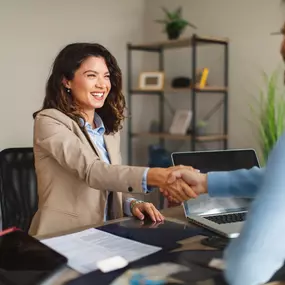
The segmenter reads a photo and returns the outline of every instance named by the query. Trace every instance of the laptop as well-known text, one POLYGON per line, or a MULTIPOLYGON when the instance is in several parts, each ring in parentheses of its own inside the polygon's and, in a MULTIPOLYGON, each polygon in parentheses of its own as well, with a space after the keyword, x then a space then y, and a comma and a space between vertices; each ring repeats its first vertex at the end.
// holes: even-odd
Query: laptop
MULTIPOLYGON (((238 237, 245 220, 248 209, 252 200, 248 198, 213 198, 206 194, 202 194, 198 198, 188 200, 183 203, 184 212, 186 217, 189 221, 213 231, 223 236, 230 238, 234 238, 238 237)), ((230 149, 226 150, 177 152, 172 153, 171 157, 173 165, 184 165, 191 166, 203 173, 206 173, 212 171, 227 171, 241 169, 249 169, 253 167, 260 167, 256 153, 254 149, 230 149)))

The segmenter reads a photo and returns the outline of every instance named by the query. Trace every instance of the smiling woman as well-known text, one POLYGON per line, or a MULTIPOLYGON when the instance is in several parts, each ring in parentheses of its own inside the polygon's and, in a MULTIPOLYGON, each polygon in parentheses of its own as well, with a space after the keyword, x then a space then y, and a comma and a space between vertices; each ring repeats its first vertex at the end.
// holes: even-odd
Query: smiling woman
MULTIPOLYGON (((118 131, 121 127, 121 122, 124 118, 125 100, 121 91, 122 87, 122 77, 120 69, 115 58, 110 54, 108 50, 99 44, 79 43, 75 43, 67 46, 59 53, 55 60, 53 67, 53 71, 47 83, 46 90, 46 95, 42 109, 56 108, 66 114, 79 123, 82 120, 89 123, 94 126, 94 114, 95 108, 98 115, 102 118, 107 134, 118 131)), ((34 113, 35 118, 38 112, 34 113)))
POLYGON ((121 165, 120 142, 120 131, 124 117, 125 101, 122 91, 122 75, 116 60, 107 49, 98 44, 86 43, 75 43, 67 46, 58 54, 53 65, 52 71, 46 86, 46 94, 42 109, 34 114, 34 147, 35 165, 37 177, 39 202, 38 210, 33 219, 30 229, 30 235, 49 234, 64 230, 71 230, 77 227, 100 223, 109 219, 120 218, 124 213, 142 219, 147 215, 155 222, 161 222, 164 218, 152 204, 136 200, 128 195, 132 193, 146 193, 150 191, 148 185, 166 189, 173 198, 179 201, 186 200, 197 196, 186 183, 180 179, 170 184, 168 178, 173 169, 126 166, 121 165))

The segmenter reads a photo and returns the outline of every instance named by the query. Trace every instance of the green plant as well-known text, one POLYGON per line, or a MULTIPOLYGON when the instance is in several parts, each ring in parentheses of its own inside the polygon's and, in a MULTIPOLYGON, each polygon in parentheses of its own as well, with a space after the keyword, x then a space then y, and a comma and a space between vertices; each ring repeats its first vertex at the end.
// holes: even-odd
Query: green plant
POLYGON ((206 122, 208 121, 203 120, 199 120, 197 123, 197 127, 204 128, 202 127, 206 127, 208 123, 206 122))
POLYGON ((199 119, 196 125, 196 134, 201 136, 206 134, 206 129, 208 125, 208 122, 204 120, 201 119, 200 121, 199 119))
POLYGON ((252 109, 258 119, 257 125, 258 125, 259 144, 261 149, 262 161, 263 166, 267 161, 268 157, 272 149, 275 145, 278 139, 283 132, 285 128, 285 99, 284 88, 281 92, 278 87, 278 82, 279 74, 277 70, 269 76, 265 73, 263 73, 264 78, 265 82, 265 88, 260 91, 259 101, 257 105, 258 109, 257 110, 253 108, 252 109))
POLYGON ((158 23, 164 24, 165 26, 164 32, 166 32, 168 36, 169 39, 177 39, 187 26, 191 26, 192 28, 197 29, 197 27, 193 24, 182 18, 182 9, 181 7, 177 8, 174 12, 170 12, 170 11, 163 7, 162 8, 162 9, 165 13, 165 19, 161 20, 154 20, 158 23))

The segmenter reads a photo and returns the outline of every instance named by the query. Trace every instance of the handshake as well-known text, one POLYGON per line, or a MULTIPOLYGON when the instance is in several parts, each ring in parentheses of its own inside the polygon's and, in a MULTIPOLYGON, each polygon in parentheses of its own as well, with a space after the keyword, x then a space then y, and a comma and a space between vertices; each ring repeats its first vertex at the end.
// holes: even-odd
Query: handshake
POLYGON ((182 165, 180 166, 176 166, 163 169, 164 168, 153 168, 149 170, 148 180, 152 181, 156 180, 155 186, 159 187, 160 191, 169 201, 173 201, 179 203, 188 200, 192 198, 197 198, 201 194, 207 193, 207 175, 203 174, 191 167, 182 165))

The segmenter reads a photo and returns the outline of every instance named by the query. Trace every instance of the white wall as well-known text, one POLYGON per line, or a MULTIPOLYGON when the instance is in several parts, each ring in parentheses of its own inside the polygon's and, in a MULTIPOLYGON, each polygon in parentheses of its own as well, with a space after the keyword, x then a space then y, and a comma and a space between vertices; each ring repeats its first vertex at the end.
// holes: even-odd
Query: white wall
MULTIPOLYGON (((126 42, 154 41, 166 38, 161 26, 152 21, 163 16, 161 5, 172 9, 182 5, 184 17, 195 23, 199 28, 196 32, 202 35, 230 37, 230 88, 229 119, 230 147, 251 147, 256 145, 251 126, 248 122, 251 116, 248 106, 252 96, 257 96, 261 81, 260 70, 271 72, 281 61, 278 53, 281 36, 270 36, 270 32, 280 28, 284 19, 284 9, 278 0, 242 0, 238 1, 218 0, 213 1, 207 0, 154 0, 122 0, 118 1, 80 0, 43 1, 29 0, 22 1, 12 0, 0 0, 0 32, 1 36, 0 73, 1 94, 0 99, 0 149, 15 146, 31 146, 33 126, 32 113, 40 107, 44 96, 44 89, 52 61, 59 50, 66 44, 76 41, 92 41, 102 43, 116 56, 124 74, 124 83, 126 83, 126 42)), ((136 129, 148 130, 150 121, 156 116, 158 104, 157 98, 134 97, 134 124, 136 129)), ((190 70, 189 50, 183 50, 166 52, 167 79, 171 79, 173 76, 187 74, 190 70)), ((220 75, 219 69, 214 69, 221 64, 221 51, 209 49, 203 52, 200 64, 207 64, 211 67, 209 80, 215 81, 220 75)), ((190 105, 189 95, 183 94, 173 95, 168 93, 169 101, 177 108, 190 105)), ((137 148, 138 154, 138 163, 145 163, 147 159, 147 146, 156 141, 140 140, 137 148)), ((217 96, 207 95, 199 100, 199 111, 202 116, 212 105, 212 101, 218 100, 217 96)), ((138 71, 144 69, 141 63, 142 53, 136 52, 134 58, 134 79, 137 78, 138 71)), ((122 141, 122 149, 124 160, 126 162, 126 125, 122 141)), ((157 58, 143 57, 147 66, 154 66, 153 61, 157 62, 157 58)), ((188 147, 182 142, 176 142, 173 148, 188 147)), ((183 36, 190 36, 194 30, 188 27, 183 36)), ((170 124, 171 116, 166 106, 167 125, 170 124)))
MULTIPOLYGON (((172 10, 182 5, 184 17, 198 26, 198 30, 194 30, 188 27, 183 36, 191 36, 193 32, 206 36, 228 37, 230 41, 230 61, 229 80, 230 84, 229 103, 229 147, 257 147, 257 142, 253 132, 253 127, 248 121, 253 119, 249 106, 253 102, 253 98, 259 96, 259 89, 262 85, 262 70, 270 73, 282 62, 279 51, 281 36, 271 36, 270 32, 278 30, 282 26, 284 19, 284 6, 280 5, 280 0, 242 0, 238 1, 220 0, 211 1, 207 0, 179 0, 175 1, 169 0, 146 0, 145 23, 144 37, 145 41, 156 41, 166 39, 166 34, 162 33, 162 27, 153 20, 165 17, 160 7, 164 6, 172 10)), ((171 79, 176 76, 185 74, 189 76, 191 62, 190 57, 191 53, 190 49, 174 51, 167 51, 165 55, 167 79, 171 79)), ((209 80, 215 84, 221 74, 221 70, 217 67, 222 65, 222 52, 216 49, 205 49, 199 56, 199 63, 210 66, 209 80)), ((218 99, 217 94, 202 95, 199 99, 199 110, 201 117, 218 99)), ((176 95, 168 94, 169 100, 176 108, 190 106, 190 96, 185 94, 176 95)), ((149 99, 144 108, 155 116, 156 108, 153 99, 149 99)), ((151 114, 146 119, 136 123, 141 129, 147 130, 151 114)), ((144 62, 152 69, 156 65, 152 64, 155 58, 145 55, 144 62)), ((182 143, 174 145, 174 149, 189 148, 182 143)), ((139 141, 140 145, 145 146, 151 142, 139 141)), ((144 156, 140 151, 140 160, 144 156)), ((168 124, 171 117, 169 113, 168 124)), ((217 123, 222 121, 217 118, 217 123)))
MULTIPOLYGON (((40 108, 44 95, 45 84, 53 59, 62 47, 72 42, 81 41, 99 42, 107 47, 116 57, 124 74, 126 74, 126 42, 131 41, 141 41, 143 34, 144 1, 122 0, 118 1, 110 0, 101 1, 95 0, 63 0, 59 1, 53 0, 46 1, 28 0, 23 1, 13 0, 0 0, 0 32, 1 36, 0 69, 0 128, 1 132, 0 139, 0 148, 24 146, 32 146, 32 138, 33 126, 32 113, 40 108)), ((122 144, 123 157, 126 158, 126 137, 123 135, 122 144)))

